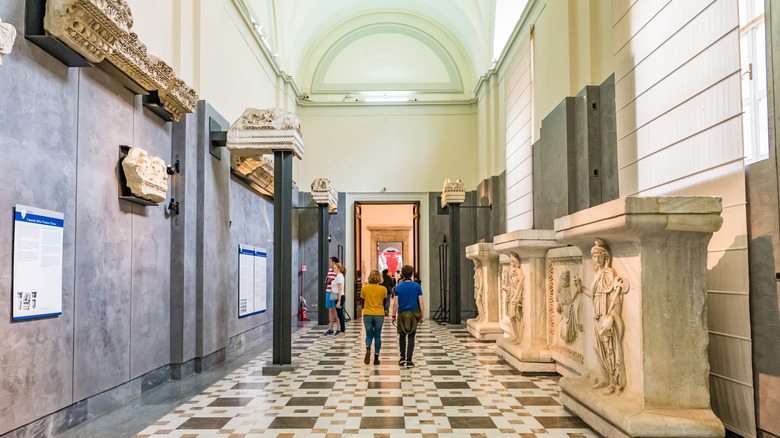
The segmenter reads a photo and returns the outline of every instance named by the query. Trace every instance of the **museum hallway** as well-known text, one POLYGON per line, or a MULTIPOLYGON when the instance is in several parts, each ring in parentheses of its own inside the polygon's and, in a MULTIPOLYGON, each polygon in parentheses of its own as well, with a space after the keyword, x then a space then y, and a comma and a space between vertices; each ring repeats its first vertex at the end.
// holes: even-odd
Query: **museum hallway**
POLYGON ((352 321, 344 338, 323 337, 321 327, 310 324, 293 333, 293 353, 296 371, 275 376, 262 376, 261 368, 272 359, 269 349, 237 369, 221 368, 224 377, 197 395, 167 388, 172 385, 191 387, 204 377, 193 376, 180 382, 169 382, 145 394, 146 401, 138 400, 65 433, 61 437, 120 436, 155 437, 334 437, 338 436, 471 437, 593 437, 597 436, 577 418, 568 413, 558 401, 557 377, 520 375, 495 355, 495 343, 479 342, 464 329, 450 329, 426 321, 418 330, 414 369, 399 369, 397 362, 397 340, 394 329, 386 318, 379 366, 364 365, 363 331, 361 321, 352 321), (143 410, 148 426, 139 423, 138 415, 143 410), (136 428, 135 433, 127 429, 128 421, 136 428), (165 393, 164 397, 154 395, 155 391, 165 393))

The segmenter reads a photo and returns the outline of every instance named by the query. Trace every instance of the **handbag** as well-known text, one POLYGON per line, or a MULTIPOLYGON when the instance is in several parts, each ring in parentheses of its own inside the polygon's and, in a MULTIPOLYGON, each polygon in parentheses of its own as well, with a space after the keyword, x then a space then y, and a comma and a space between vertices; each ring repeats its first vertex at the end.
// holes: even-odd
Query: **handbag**
POLYGON ((329 295, 329 299, 334 302, 338 300, 338 293, 336 292, 330 292, 329 295))

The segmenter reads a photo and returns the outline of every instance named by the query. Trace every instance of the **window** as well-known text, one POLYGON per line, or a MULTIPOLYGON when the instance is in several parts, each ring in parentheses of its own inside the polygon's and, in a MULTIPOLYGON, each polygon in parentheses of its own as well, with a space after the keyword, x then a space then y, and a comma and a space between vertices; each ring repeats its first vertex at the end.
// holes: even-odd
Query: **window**
POLYGON ((742 77, 743 131, 745 162, 748 164, 768 158, 769 154, 768 119, 766 47, 764 0, 739 0, 740 30, 740 50, 742 77))

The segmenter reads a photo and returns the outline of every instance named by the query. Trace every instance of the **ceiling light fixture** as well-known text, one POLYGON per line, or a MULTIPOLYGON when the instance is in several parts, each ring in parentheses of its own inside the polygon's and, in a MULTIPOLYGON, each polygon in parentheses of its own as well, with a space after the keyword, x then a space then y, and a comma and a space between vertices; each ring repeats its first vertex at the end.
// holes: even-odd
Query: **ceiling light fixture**
POLYGON ((364 102, 370 103, 379 102, 408 102, 410 98, 406 97, 395 97, 373 98, 369 98, 364 98, 364 102))

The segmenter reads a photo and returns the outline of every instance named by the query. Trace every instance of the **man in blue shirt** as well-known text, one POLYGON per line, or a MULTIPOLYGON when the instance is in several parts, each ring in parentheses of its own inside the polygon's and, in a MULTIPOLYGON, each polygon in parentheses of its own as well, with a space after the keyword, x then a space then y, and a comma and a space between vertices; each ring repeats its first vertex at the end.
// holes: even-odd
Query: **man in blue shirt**
POLYGON ((391 312, 391 318, 393 322, 397 322, 397 331, 399 335, 399 343, 400 355, 399 366, 413 367, 412 357, 414 348, 414 339, 416 332, 417 325, 424 322, 424 304, 422 290, 420 285, 412 280, 414 272, 414 268, 408 265, 404 265, 401 271, 402 277, 402 281, 396 285, 391 312))

